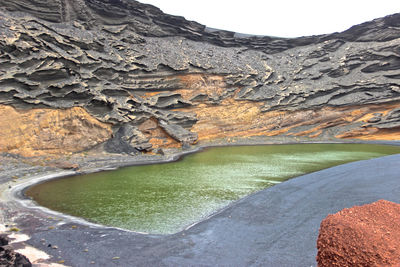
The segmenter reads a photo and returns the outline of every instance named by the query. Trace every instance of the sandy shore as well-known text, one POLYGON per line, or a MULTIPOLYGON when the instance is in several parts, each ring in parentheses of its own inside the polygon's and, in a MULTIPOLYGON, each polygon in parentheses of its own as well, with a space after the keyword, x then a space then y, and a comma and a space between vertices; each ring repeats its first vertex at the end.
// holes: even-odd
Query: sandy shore
MULTIPOLYGON (((141 156, 121 156, 102 154, 81 156, 77 155, 68 159, 73 163, 78 162, 80 166, 79 170, 63 170, 59 168, 33 165, 24 159, 7 156, 3 158, 0 171, 1 211, 0 222, 3 227, 2 231, 9 230, 14 226, 21 230, 13 244, 17 250, 26 255, 35 263, 47 266, 51 263, 73 266, 137 266, 150 264, 159 266, 194 265, 268 265, 288 266, 292 263, 311 266, 315 265, 316 250, 315 245, 319 223, 327 214, 335 212, 343 208, 371 202, 381 198, 400 203, 400 193, 398 199, 389 193, 393 185, 384 183, 389 178, 391 182, 397 178, 399 156, 390 156, 378 159, 347 164, 300 177, 262 191, 238 201, 207 219, 179 233, 172 235, 146 235, 129 231, 92 224, 81 219, 65 215, 37 206, 30 200, 23 197, 23 189, 35 183, 54 178, 115 168, 132 165, 147 164, 176 160, 182 155, 200 150, 204 146, 197 146, 184 151, 171 151, 165 155, 141 156), (372 183, 365 187, 363 181, 381 179, 379 184, 380 192, 372 183), (359 192, 346 194, 354 187, 357 182, 364 186, 359 192), (303 249, 295 248, 299 242, 304 244, 303 249), (313 181, 320 176, 325 178, 318 181, 313 181), (322 186, 316 190, 312 188, 317 185, 322 186)), ((279 143, 286 143, 279 140, 265 141, 252 139, 233 143, 235 145, 249 145, 279 143)), ((208 143, 207 146, 219 146, 225 143, 208 143)), ((400 144, 397 142, 371 142, 375 143, 400 144)))

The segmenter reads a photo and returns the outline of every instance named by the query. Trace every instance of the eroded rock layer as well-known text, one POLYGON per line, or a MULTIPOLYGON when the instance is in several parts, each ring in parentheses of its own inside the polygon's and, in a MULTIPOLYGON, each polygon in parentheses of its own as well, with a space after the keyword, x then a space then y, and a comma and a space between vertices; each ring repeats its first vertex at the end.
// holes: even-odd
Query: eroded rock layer
POLYGON ((400 266, 400 204, 398 204, 384 200, 380 200, 371 204, 360 206, 356 206, 349 209, 345 209, 335 214, 328 216, 322 221, 317 244, 318 250, 317 260, 319 267, 330 266, 400 266))
POLYGON ((101 122, 90 116, 82 107, 75 107, 67 109, 43 109, 17 110, 10 106, 0 105, 0 152, 6 152, 20 154, 24 156, 44 156, 50 154, 60 154, 83 151, 109 139, 112 134, 111 125, 101 122))
POLYGON ((400 117, 400 13, 355 26, 342 33, 290 39, 286 38, 258 37, 211 29, 197 23, 163 13, 157 8, 130 0, 56 0, 9 0, 0 2, 0 104, 22 109, 67 109, 81 108, 101 122, 113 125, 113 135, 102 135, 92 145, 105 141, 104 148, 110 152, 133 153, 167 147, 177 147, 217 138, 260 136, 301 136, 326 138, 399 139, 400 117))

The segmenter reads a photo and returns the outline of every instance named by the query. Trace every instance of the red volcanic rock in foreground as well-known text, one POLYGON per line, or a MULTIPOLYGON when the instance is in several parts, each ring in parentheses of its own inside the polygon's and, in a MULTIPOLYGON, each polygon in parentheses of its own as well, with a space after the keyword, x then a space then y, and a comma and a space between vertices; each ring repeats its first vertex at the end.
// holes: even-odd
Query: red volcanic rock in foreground
POLYGON ((321 223, 317 245, 318 250, 317 261, 319 267, 328 266, 400 266, 400 205, 386 200, 380 200, 371 204, 344 209, 335 214, 327 216, 321 223))

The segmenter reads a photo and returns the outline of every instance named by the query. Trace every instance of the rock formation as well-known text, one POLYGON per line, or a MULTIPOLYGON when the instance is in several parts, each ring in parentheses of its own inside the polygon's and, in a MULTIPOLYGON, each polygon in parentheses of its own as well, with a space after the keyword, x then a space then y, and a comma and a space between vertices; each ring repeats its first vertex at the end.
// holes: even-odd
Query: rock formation
POLYGON ((0 105, 0 130, 2 138, 0 140, 0 151, 5 151, 18 154, 25 156, 36 156, 43 155, 47 153, 54 154, 59 154, 84 150, 92 147, 111 138, 112 132, 110 124, 102 123, 91 117, 82 107, 75 107, 62 110, 45 108, 39 109, 21 110, 17 111, 13 107, 5 105, 0 105))
POLYGON ((389 201, 381 200, 371 204, 360 206, 356 206, 349 209, 345 209, 335 214, 327 216, 322 222, 317 243, 318 250, 317 261, 319 267, 330 266, 400 266, 400 205, 389 201))
POLYGON ((9 245, 9 239, 4 235, 0 235, 0 266, 10 266, 27 267, 31 267, 32 265, 29 260, 24 256, 19 253, 15 252, 13 248, 9 245))
MULTIPOLYGON (((17 133, 10 145, 0 145, 0 151, 36 155, 48 153, 61 153, 64 146, 68 152, 80 151, 105 142, 103 149, 116 153, 135 153, 185 145, 228 137, 272 136, 300 136, 327 140, 338 138, 383 139, 388 140, 399 139, 400 117, 400 13, 355 26, 341 33, 295 38, 259 37, 212 29, 180 17, 165 14, 155 7, 130 0, 9 0, 0 2, 0 96, 1 112, 10 112, 14 115, 12 126, 17 133), (47 125, 57 125, 46 128, 48 132, 33 140, 28 136, 36 129, 35 114, 46 114, 47 125), (65 139, 53 138, 61 133, 65 135, 65 139), (65 118, 72 118, 73 124, 66 123, 65 118), (83 130, 82 136, 75 129, 83 130)), ((9 124, 2 122, 0 136, 10 138, 9 124)))

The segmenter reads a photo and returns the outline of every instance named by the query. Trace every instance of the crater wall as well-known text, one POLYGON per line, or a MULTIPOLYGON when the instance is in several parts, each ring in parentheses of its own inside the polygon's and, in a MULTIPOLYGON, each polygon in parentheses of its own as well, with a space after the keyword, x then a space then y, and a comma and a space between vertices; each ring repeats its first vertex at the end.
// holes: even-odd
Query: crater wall
POLYGON ((124 153, 135 153, 171 147, 178 147, 219 138, 263 136, 298 136, 328 140, 340 138, 354 138, 370 140, 398 140, 400 125, 400 13, 357 25, 341 33, 289 39, 285 38, 252 36, 208 28, 198 23, 162 13, 158 8, 130 0, 9 0, 0 2, 0 103, 4 118, 10 112, 19 123, 4 119, 0 131, 1 137, 10 138, 9 128, 16 132, 13 145, 2 145, 1 151, 33 155, 44 151, 59 154, 64 146, 66 152, 86 150, 101 143, 107 152, 124 153), (36 124, 38 132, 67 133, 73 127, 85 133, 78 138, 73 133, 72 143, 63 139, 41 137, 36 142, 24 129, 33 129, 32 124, 36 124), (43 112, 50 127, 42 128, 36 114, 43 112), (83 145, 71 145, 80 142, 80 137, 90 140, 83 145))

